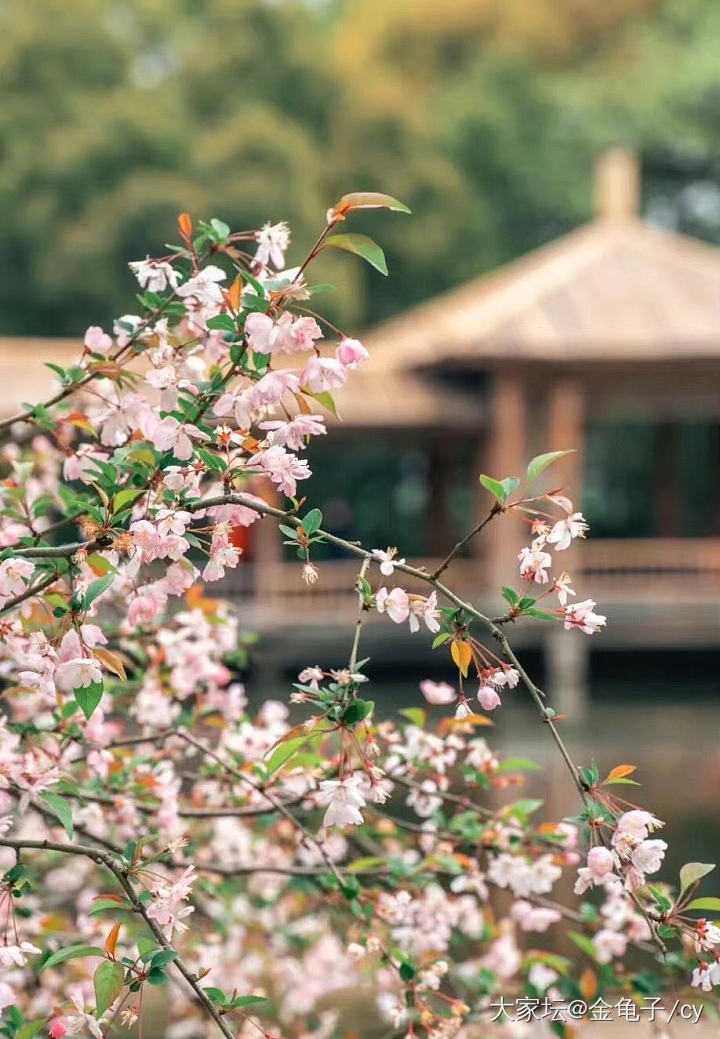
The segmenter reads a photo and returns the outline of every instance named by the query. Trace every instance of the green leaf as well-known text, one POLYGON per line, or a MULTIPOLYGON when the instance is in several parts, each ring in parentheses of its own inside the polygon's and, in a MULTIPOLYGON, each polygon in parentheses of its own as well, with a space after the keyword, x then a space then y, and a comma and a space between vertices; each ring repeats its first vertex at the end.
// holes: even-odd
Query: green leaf
POLYGON ((393 197, 383 193, 373 192, 354 192, 345 195, 337 202, 333 209, 339 213, 345 213, 355 209, 384 208, 409 214, 410 210, 405 204, 393 197))
POLYGON ((681 869, 679 874, 680 882, 680 893, 681 895, 692 885, 710 873, 716 868, 715 864, 709 864, 697 862, 686 863, 681 869))
POLYGON ((230 1009, 232 1009, 252 1005, 269 1001, 267 997, 252 995, 235 997, 228 1005, 230 1009))
POLYGON ((104 957, 104 950, 95 946, 84 944, 76 944, 64 948, 51 955, 42 963, 38 969, 38 973, 48 968, 57 966, 72 959, 93 956, 97 956, 104 957))
POLYGON ((25 1023, 15 1034, 14 1039, 33 1039, 47 1023, 47 1019, 45 1017, 25 1023))
POLYGON ((667 940, 672 940, 678 936, 678 932, 676 928, 665 924, 659 924, 657 927, 657 933, 660 938, 667 940))
POLYGON ((720 912, 720 898, 716 897, 701 897, 690 902, 685 908, 689 910, 707 910, 713 912, 720 912))
POLYGON ((220 241, 224 243, 230 235, 230 228, 225 222, 217 218, 212 218, 210 221, 210 225, 218 237, 220 241))
POLYGON ((432 649, 437 648, 447 642, 452 636, 449 632, 442 632, 434 638, 432 645, 432 649))
POLYGON ((286 741, 278 745, 271 754, 266 764, 267 772, 269 776, 276 772, 304 745, 319 736, 324 735, 325 730, 315 731, 302 735, 286 741))
POLYGON ((75 700, 82 710, 87 719, 89 720, 100 702, 103 694, 103 682, 95 682, 88 686, 76 688, 73 693, 75 700))
POLYGON ((424 709, 419 707, 411 707, 400 709, 398 713, 406 718, 419 728, 424 728, 426 721, 426 713, 424 709))
POLYGON ((203 990, 207 997, 215 1004, 223 1007, 228 1003, 228 998, 222 990, 216 987, 210 987, 203 990))
POLYGON ((237 331, 235 323, 229 314, 222 313, 210 318, 206 322, 206 327, 211 330, 225 331, 234 333, 237 331))
POLYGON ((102 594, 108 589, 115 579, 115 573, 109 573, 91 582, 83 595, 83 609, 87 610, 92 603, 102 594))
POLYGON ((502 586, 502 592, 503 598, 512 606, 517 604, 519 600, 519 595, 511 588, 506 586, 502 586))
POLYGON ((513 477, 506 477, 501 482, 506 494, 506 498, 509 498, 512 493, 516 490, 520 483, 520 479, 513 477))
POLYGON ((146 489, 142 488, 127 487, 119 491, 113 496, 112 503, 112 509, 114 513, 120 512, 123 507, 128 505, 133 502, 146 493, 146 489))
POLYGON ((116 999, 124 987, 125 971, 121 963, 105 960, 96 968, 93 979, 96 1003, 96 1014, 99 1019, 116 999))
POLYGON ((319 509, 315 508, 310 510, 302 520, 302 526, 307 535, 312 534, 319 529, 322 523, 322 513, 319 509))
POLYGON ((325 247, 334 247, 357 255, 364 259, 386 277, 388 273, 386 261, 382 248, 368 236, 352 233, 333 235, 325 241, 325 247))
POLYGON ((584 952, 594 961, 597 959, 597 953, 593 942, 586 936, 580 933, 574 931, 570 931, 569 934, 570 939, 584 952))
POLYGON ((351 702, 344 712, 341 720, 346 724, 356 724, 364 720, 371 714, 374 707, 374 702, 360 699, 351 702))
POLYGON ((152 958, 161 949, 154 940, 142 936, 138 938, 137 943, 138 951, 141 961, 146 962, 152 958))
POLYGON ((504 772, 516 770, 538 770, 541 766, 530 759, 516 757, 504 759, 495 771, 500 772, 504 772))
POLYGON ((599 782, 600 776, 597 766, 594 763, 590 768, 583 766, 579 767, 578 772, 585 783, 590 787, 594 786, 599 782))
POLYGON ((561 458, 575 452, 575 449, 570 449, 545 453, 537 456, 531 460, 527 467, 527 477, 529 482, 533 481, 543 472, 561 458))
POLYGON ((531 607, 524 611, 524 615, 537 619, 555 622, 561 619, 559 616, 548 611, 534 607, 531 607))
POLYGON ((47 791, 42 794, 39 800, 59 819, 69 839, 72 840, 73 836, 73 823, 71 807, 68 801, 60 795, 47 791))
POLYGON ((496 497, 501 504, 505 504, 510 496, 519 485, 519 479, 512 477, 508 477, 501 480, 497 480, 485 474, 480 474, 479 481, 483 487, 496 497))
POLYGON ((672 901, 658 888, 652 885, 648 885, 648 888, 661 912, 668 912, 672 907, 672 901))
POLYGON ((413 980, 417 973, 416 968, 410 963, 405 962, 401 964, 399 970, 400 976, 404 981, 408 982, 413 980))
POLYGON ((330 393, 326 391, 316 392, 311 391, 304 386, 301 391, 304 395, 313 399, 333 415, 339 419, 340 415, 337 411, 334 399, 330 393))
POLYGON ((504 812, 507 816, 519 816, 522 818, 526 818, 543 806, 544 801, 540 799, 521 799, 505 807, 504 812))
POLYGON ((132 907, 130 903, 125 904, 117 902, 111 899, 95 899, 88 915, 97 915, 103 912, 111 910, 128 911, 132 911, 132 907))
POLYGON ((167 973, 161 968, 152 967, 148 973, 147 980, 151 985, 163 985, 167 983, 168 979, 167 973))

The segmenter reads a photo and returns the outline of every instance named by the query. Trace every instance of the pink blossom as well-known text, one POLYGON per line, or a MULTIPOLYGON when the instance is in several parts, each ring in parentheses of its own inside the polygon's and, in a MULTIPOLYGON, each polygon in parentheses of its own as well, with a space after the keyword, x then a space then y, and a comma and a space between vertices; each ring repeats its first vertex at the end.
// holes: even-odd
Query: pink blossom
POLYGON ((564 550, 568 548, 572 540, 579 537, 583 538, 588 528, 582 513, 576 512, 564 519, 557 521, 550 532, 546 537, 546 541, 552 544, 554 543, 557 550, 564 550))
POLYGON ((356 775, 340 780, 324 780, 320 782, 320 792, 318 800, 327 806, 323 821, 323 827, 335 826, 342 827, 348 825, 361 825, 364 821, 360 809, 367 804, 359 788, 362 783, 362 776, 356 775))
POLYGON ((483 708, 488 711, 492 711, 501 705, 501 700, 496 690, 491 685, 481 685, 478 690, 477 694, 477 698, 483 708))
POLYGON ((208 265, 176 290, 179 297, 186 298, 190 297, 202 306, 212 306, 221 304, 223 300, 222 292, 218 283, 223 281, 228 277, 222 269, 214 265, 208 265))
POLYGON ((131 600, 128 610, 127 618, 128 624, 132 627, 142 626, 150 624, 155 620, 158 614, 160 605, 155 596, 138 594, 131 600))
POLYGON ((297 481, 308 478, 311 473, 306 461, 278 446, 273 446, 256 454, 247 468, 264 472, 279 488, 284 493, 289 496, 294 496, 297 488, 297 481))
POLYGON ((552 564, 552 559, 549 553, 545 552, 543 548, 544 542, 541 538, 537 538, 529 547, 524 547, 519 554, 518 558, 520 562, 520 575, 527 580, 532 580, 538 583, 547 583, 548 579, 547 568, 552 564))
POLYGON ((255 255, 255 261, 263 267, 271 263, 277 270, 281 270, 284 264, 284 255, 290 242, 290 230, 286 222, 272 224, 268 222, 257 232, 255 236, 258 246, 255 255))
POLYGON ((410 604, 409 624, 411 632, 416 632, 419 628, 419 620, 423 620, 427 628, 433 635, 440 631, 440 624, 438 620, 437 594, 433 591, 429 597, 412 596, 409 600, 410 604))
POLYGON ((11 987, 5 981, 0 981, 0 1011, 6 1007, 13 1006, 16 1004, 16 996, 11 987))
POLYGON ((140 286, 151 292, 161 292, 170 287, 175 290, 178 285, 178 275, 174 268, 167 262, 151 259, 147 256, 145 260, 129 262, 129 266, 135 275, 140 286))
POLYGON ((260 423, 260 428, 270 431, 266 441, 272 446, 276 445, 288 447, 292 450, 301 450, 305 445, 305 441, 309 436, 325 435, 327 431, 324 424, 324 419, 318 415, 299 415, 288 421, 270 420, 260 423))
POLYGON ((196 568, 191 565, 184 565, 181 563, 173 563, 168 569, 165 574, 164 583, 168 595, 177 596, 183 595, 193 584, 196 578, 197 572, 196 568))
POLYGON ((26 583, 35 571, 35 565, 29 560, 20 557, 5 559, 0 565, 0 604, 9 598, 21 595, 25 591, 26 583))
POLYGON ((356 369, 364 365, 369 358, 369 353, 359 340, 354 339, 344 338, 340 343, 336 350, 336 359, 346 368, 351 370, 356 369))
POLYGON ((386 588, 381 587, 376 594, 376 607, 379 613, 387 613, 388 617, 396 623, 401 623, 408 619, 410 611, 410 602, 407 593, 402 589, 398 587, 394 588, 389 592, 386 588))
POLYGON ((372 557, 380 563, 380 572, 385 576, 390 576, 394 573, 395 566, 404 565, 406 561, 405 558, 396 558, 398 554, 397 548, 391 547, 386 550, 372 549, 372 557))
POLYGON ((21 941, 17 944, 0 944, 0 969, 6 969, 14 966, 19 967, 24 967, 27 963, 27 957, 30 955, 40 954, 42 950, 27 941, 21 941))
POLYGON ((596 605, 594 600, 589 599, 582 602, 566 606, 564 626, 567 631, 578 627, 583 633, 591 635, 595 633, 606 624, 606 616, 598 615, 593 612, 596 605))
POLYGON ((312 356, 300 376, 301 385, 308 387, 312 391, 317 393, 331 391, 341 387, 347 379, 347 370, 337 359, 312 356))
POLYGON ((587 865, 596 880, 601 880, 612 871, 615 865, 615 860, 611 851, 603 846, 595 846, 589 850, 587 857, 587 865))
POLYGON ((210 557, 202 573, 202 579, 210 582, 218 580, 225 576, 225 569, 237 567, 240 556, 239 550, 232 545, 212 542, 210 557))
POLYGON ((447 705, 453 702, 457 697, 457 690, 445 682, 437 682, 427 679, 420 682, 420 689, 427 702, 434 705, 447 705))
POLYGON ((557 594, 559 602, 562 606, 566 606, 569 594, 575 596, 575 592, 570 586, 571 577, 564 571, 554 582, 553 587, 557 594))
POLYGON ((609 929, 602 929, 595 934, 592 940, 595 947, 597 961, 602 964, 610 963, 613 958, 622 957, 625 953, 628 943, 628 939, 626 935, 609 929))
POLYGON ((664 858, 665 852, 668 846, 666 842, 662 840, 655 839, 653 840, 645 840, 639 846, 632 851, 631 858, 632 864, 644 874, 652 874, 657 872, 661 867, 664 858))
POLYGON ((96 450, 91 444, 81 444, 74 454, 67 455, 63 464, 63 476, 65 480, 71 481, 78 480, 90 485, 97 477, 97 466, 93 463, 97 460, 105 460, 105 454, 96 450))
POLYGON ((291 354, 312 350, 315 339, 322 338, 322 332, 316 321, 311 317, 293 318, 292 314, 285 312, 276 322, 267 314, 254 312, 249 314, 245 322, 245 332, 248 343, 253 350, 266 354, 282 353, 291 354))
POLYGON ((102 672, 100 664, 95 657, 81 657, 68 660, 58 666, 55 676, 55 681, 59 689, 70 692, 78 688, 85 688, 102 681, 102 672))
POLYGON ((113 346, 111 337, 98 326, 89 326, 86 331, 84 337, 84 345, 90 352, 103 355, 107 355, 113 346))
POLYGON ((552 908, 537 907, 525 900, 519 900, 512 905, 511 915, 517 922, 523 931, 545 932, 551 924, 558 922, 562 919, 562 913, 552 908))
POLYGON ((143 432, 157 450, 162 451, 171 450, 176 458, 183 461, 192 457, 193 452, 192 439, 206 440, 210 439, 209 435, 201 431, 194 425, 187 423, 181 423, 171 415, 159 421, 144 422, 143 432))

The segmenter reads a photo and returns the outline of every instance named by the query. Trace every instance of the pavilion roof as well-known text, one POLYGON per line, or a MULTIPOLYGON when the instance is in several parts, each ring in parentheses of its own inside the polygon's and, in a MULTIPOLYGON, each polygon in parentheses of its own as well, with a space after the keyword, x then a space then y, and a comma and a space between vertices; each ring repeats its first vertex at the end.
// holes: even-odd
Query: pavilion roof
POLYGON ((720 358, 720 250, 685 236, 659 230, 628 214, 601 217, 490 274, 479 277, 381 325, 364 337, 377 366, 398 370, 433 366, 448 360, 464 363, 521 361, 580 362, 720 358))
MULTIPOLYGON (((475 427, 483 420, 482 407, 476 402, 449 386, 438 386, 413 373, 392 372, 370 365, 353 373, 347 385, 335 393, 339 415, 349 427, 408 427, 426 425, 455 427, 475 427)), ((22 410, 26 402, 35 403, 49 397, 57 388, 57 378, 46 362, 67 366, 77 361, 82 351, 81 339, 53 337, 0 337, 0 382, 4 389, 0 405, 0 417, 22 410)), ((318 405, 318 413, 325 410, 318 405)))

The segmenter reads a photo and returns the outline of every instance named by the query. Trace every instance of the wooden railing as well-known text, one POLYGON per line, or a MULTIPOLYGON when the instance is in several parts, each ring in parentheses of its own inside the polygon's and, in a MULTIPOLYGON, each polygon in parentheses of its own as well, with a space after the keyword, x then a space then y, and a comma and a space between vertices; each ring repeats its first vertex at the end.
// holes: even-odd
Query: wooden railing
POLYGON ((715 593, 720 594, 720 539, 688 538, 656 539, 590 539, 577 546, 572 564, 573 578, 591 588, 593 594, 615 594, 622 598, 632 598, 640 592, 667 597, 683 594, 687 595, 715 593))
MULTIPOLYGON (((611 599, 631 602, 646 597, 668 600, 683 598, 720 596, 720 539, 594 539, 576 544, 559 562, 566 562, 579 597, 593 596, 599 601, 611 599)), ((241 601, 252 601, 254 607, 267 622, 303 624, 331 620, 336 616, 344 623, 354 608, 354 583, 360 565, 357 559, 327 561, 319 564, 320 575, 317 584, 306 586, 301 579, 301 565, 296 562, 275 561, 239 567, 217 592, 241 601)), ((456 560, 444 578, 458 595, 477 602, 482 596, 499 599, 499 589, 490 588, 487 565, 481 558, 456 560)), ((400 573, 384 581, 389 587, 399 583, 408 590, 427 594, 427 586, 400 573)), ((440 560, 434 558, 412 559, 412 564, 432 572, 440 560)), ((508 584, 519 588, 517 574, 508 574, 508 584)), ((380 578, 375 570, 373 584, 380 578)))

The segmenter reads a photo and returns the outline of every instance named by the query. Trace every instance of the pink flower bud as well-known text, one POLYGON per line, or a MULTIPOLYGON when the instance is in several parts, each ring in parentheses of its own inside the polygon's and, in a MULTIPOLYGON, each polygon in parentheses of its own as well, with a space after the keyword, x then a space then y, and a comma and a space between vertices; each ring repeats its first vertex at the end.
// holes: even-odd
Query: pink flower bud
POLYGON ((597 846, 590 849, 588 853, 587 860, 588 867, 596 878, 602 878, 613 870, 614 863, 612 853, 607 849, 601 846, 597 846))
POLYGON ((369 353, 366 349, 358 340, 346 338, 341 341, 336 351, 336 359, 345 367, 351 369, 355 369, 360 367, 365 364, 369 357, 369 353))
POLYGON ((491 711, 498 707, 501 703, 500 697, 495 689, 488 685, 481 685, 476 696, 482 706, 486 711, 491 711))

